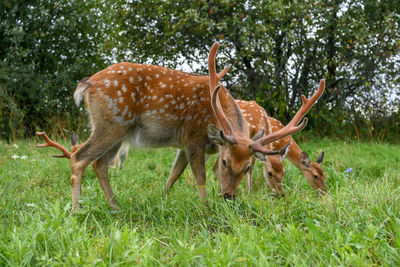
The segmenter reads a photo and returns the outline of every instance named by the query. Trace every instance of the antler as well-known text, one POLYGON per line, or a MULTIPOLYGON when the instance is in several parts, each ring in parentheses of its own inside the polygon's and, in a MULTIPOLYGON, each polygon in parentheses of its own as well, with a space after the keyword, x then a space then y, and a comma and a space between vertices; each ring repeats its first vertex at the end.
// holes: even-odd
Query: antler
POLYGON ((254 151, 262 152, 266 149, 263 146, 276 140, 280 139, 284 137, 300 131, 307 125, 307 117, 298 125, 297 125, 311 108, 320 97, 324 91, 325 85, 325 80, 321 79, 318 90, 314 94, 309 100, 304 95, 300 96, 302 97, 302 102, 303 102, 301 107, 290 122, 283 128, 271 134, 259 139, 249 146, 254 151))
POLYGON ((224 70, 217 74, 216 72, 215 61, 216 53, 219 46, 219 42, 215 42, 210 50, 208 61, 209 70, 210 84, 210 94, 212 97, 211 101, 212 107, 218 121, 222 128, 223 132, 228 139, 234 143, 236 143, 236 139, 233 134, 233 130, 223 111, 218 96, 217 98, 220 87, 218 84, 220 80, 227 72, 230 67, 225 67, 224 70))
POLYGON ((70 158, 71 153, 63 146, 58 143, 51 140, 49 138, 46 134, 45 132, 37 132, 36 135, 40 136, 45 139, 46 143, 37 145, 37 147, 46 147, 50 146, 55 147, 59 149, 63 152, 63 155, 56 155, 52 157, 55 157, 61 158, 63 157, 70 158))

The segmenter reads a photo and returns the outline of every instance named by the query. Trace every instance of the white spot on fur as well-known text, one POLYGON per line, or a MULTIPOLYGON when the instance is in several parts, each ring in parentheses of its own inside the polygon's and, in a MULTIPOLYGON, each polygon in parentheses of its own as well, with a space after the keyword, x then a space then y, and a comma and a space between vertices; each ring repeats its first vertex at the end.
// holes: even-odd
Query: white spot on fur
POLYGON ((110 87, 111 84, 109 79, 106 78, 104 81, 106 87, 110 87))
POLYGON ((114 80, 114 86, 118 86, 118 80, 114 80))
POLYGON ((122 89, 125 93, 127 90, 127 89, 125 85, 126 84, 122 85, 122 89))
POLYGON ((174 98, 171 102, 173 104, 177 103, 176 102, 174 98))
POLYGON ((134 82, 134 80, 132 76, 130 76, 129 79, 130 84, 133 84, 134 82))
POLYGON ((157 99, 157 95, 154 95, 152 98, 153 100, 157 99))
POLYGON ((140 81, 142 81, 142 76, 140 74, 138 77, 139 82, 140 81))
POLYGON ((159 74, 156 74, 155 77, 158 78, 159 78, 159 74))

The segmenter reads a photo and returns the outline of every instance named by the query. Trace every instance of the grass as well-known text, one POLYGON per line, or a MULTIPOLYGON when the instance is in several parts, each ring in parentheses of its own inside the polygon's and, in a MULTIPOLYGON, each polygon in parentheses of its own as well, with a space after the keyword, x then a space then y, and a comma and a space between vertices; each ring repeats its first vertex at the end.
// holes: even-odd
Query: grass
POLYGON ((286 161, 285 185, 286 195, 284 199, 276 199, 264 186, 261 164, 257 164, 254 173, 255 190, 250 195, 242 182, 237 200, 233 202, 225 202, 220 195, 219 184, 211 170, 215 156, 208 161, 207 190, 209 197, 206 207, 201 207, 190 169, 186 170, 169 195, 165 195, 164 186, 175 155, 175 149, 141 150, 132 150, 125 164, 124 170, 111 169, 110 173, 112 185, 121 209, 117 212, 110 210, 92 169, 88 169, 84 178, 82 200, 83 209, 71 215, 71 195, 68 160, 51 158, 54 149, 38 149, 34 146, 39 140, 20 141, 13 145, 0 141, 0 266, 11 265, 97 265, 101 266, 162 265, 231 266, 254 265, 319 265, 372 266, 376 265, 393 266, 400 265, 400 146, 385 144, 348 143, 322 139, 300 144, 314 161, 321 150, 325 150, 324 169, 328 177, 327 184, 330 194, 323 197, 318 196, 306 182, 299 170, 286 161), (26 155, 27 159, 12 159, 13 155, 26 155), (348 178, 344 172, 347 168, 353 168, 348 178))

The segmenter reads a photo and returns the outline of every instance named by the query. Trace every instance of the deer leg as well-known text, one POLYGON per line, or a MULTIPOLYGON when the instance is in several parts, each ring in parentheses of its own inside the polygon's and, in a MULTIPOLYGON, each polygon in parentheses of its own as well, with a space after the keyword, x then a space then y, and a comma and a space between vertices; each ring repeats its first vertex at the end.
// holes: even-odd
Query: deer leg
POLYGON ((185 169, 188 164, 188 161, 186 157, 185 151, 184 151, 180 149, 177 152, 177 154, 171 170, 170 174, 166 183, 166 192, 168 193, 176 181, 181 175, 185 169))
POLYGON ((121 147, 121 143, 119 143, 108 151, 101 157, 94 162, 93 165, 94 170, 98 178, 101 187, 111 208, 117 210, 115 209, 119 209, 118 205, 115 199, 108 177, 108 169, 120 148, 121 147))
POLYGON ((80 207, 79 202, 81 191, 82 178, 86 169, 87 169, 88 165, 102 156, 109 150, 117 144, 118 144, 125 133, 122 131, 115 131, 115 127, 112 125, 103 125, 103 127, 99 127, 94 130, 89 140, 82 144, 75 152, 71 154, 70 160, 71 172, 72 201, 72 209, 74 210, 80 207))
POLYGON ((252 174, 255 162, 255 158, 253 156, 250 161, 250 168, 247 175, 247 190, 249 190, 249 192, 252 188, 252 174))
POLYGON ((199 192, 200 202, 204 203, 207 197, 206 188, 206 180, 205 159, 205 152, 203 147, 203 149, 198 147, 194 148, 188 148, 187 151, 187 158, 189 159, 189 163, 191 167, 195 180, 199 192))

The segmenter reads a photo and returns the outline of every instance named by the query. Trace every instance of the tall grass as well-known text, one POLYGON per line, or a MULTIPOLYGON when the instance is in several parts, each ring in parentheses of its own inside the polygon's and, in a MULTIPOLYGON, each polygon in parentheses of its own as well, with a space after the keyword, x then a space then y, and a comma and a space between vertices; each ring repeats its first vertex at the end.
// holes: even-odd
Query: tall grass
POLYGON ((196 188, 190 169, 186 170, 167 197, 164 188, 175 154, 175 149, 135 150, 131 152, 123 170, 110 169, 110 180, 121 209, 116 212, 109 209, 93 170, 89 168, 83 181, 82 210, 71 215, 71 195, 68 160, 52 158, 53 149, 35 149, 36 140, 18 142, 14 145, 0 142, 0 265, 117 265, 128 266, 140 264, 147 265, 186 265, 215 266, 238 265, 341 265, 352 266, 381 265, 392 266, 400 264, 400 145, 349 143, 322 139, 301 143, 302 148, 315 160, 321 150, 325 151, 324 167, 327 177, 328 195, 321 197, 310 187, 297 169, 289 163, 285 162, 286 171, 285 182, 286 197, 279 199, 273 197, 271 191, 265 188, 261 164, 257 164, 254 173, 255 191, 247 193, 242 183, 237 200, 233 202, 225 202, 220 195, 219 184, 211 170, 215 156, 210 159, 207 165, 207 190, 209 197, 206 207, 200 205, 196 188), (27 156, 27 159, 12 159, 12 155, 27 156), (351 173, 343 173, 351 167, 351 173))

